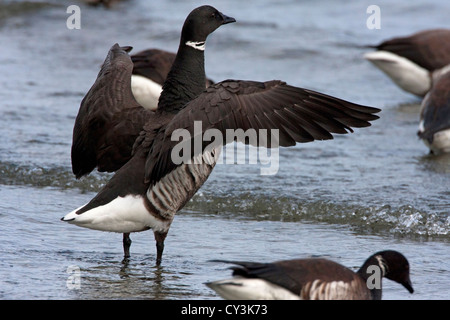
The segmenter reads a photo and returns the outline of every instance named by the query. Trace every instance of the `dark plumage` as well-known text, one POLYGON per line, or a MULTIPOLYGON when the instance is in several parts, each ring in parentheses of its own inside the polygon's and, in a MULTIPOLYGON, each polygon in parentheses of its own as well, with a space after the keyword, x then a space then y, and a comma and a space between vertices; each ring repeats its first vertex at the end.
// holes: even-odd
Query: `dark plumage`
MULTIPOLYGON (((274 146, 291 146, 298 142, 332 139, 331 133, 346 133, 352 131, 351 127, 365 127, 378 118, 375 114, 379 109, 358 105, 313 91, 294 87, 277 80, 264 82, 228 80, 212 85, 205 90, 204 49, 207 36, 220 26, 235 21, 209 6, 203 6, 191 11, 184 24, 177 55, 164 83, 157 110, 150 111, 136 105, 130 86, 130 80, 133 64, 126 52, 127 48, 121 49, 117 44, 112 47, 97 80, 82 103, 75 125, 72 157, 74 173, 78 176, 88 173, 97 166, 100 171, 116 171, 114 176, 90 202, 66 215, 62 220, 89 228, 123 233, 125 257, 129 255, 129 233, 153 229, 157 244, 157 264, 161 261, 165 238, 176 213, 185 205, 208 178, 217 161, 216 157, 222 144, 216 144, 213 149, 207 149, 204 143, 200 149, 193 148, 187 159, 199 159, 199 164, 175 163, 170 155, 177 142, 171 140, 172 135, 178 128, 193 132, 195 120, 202 124, 202 133, 209 129, 216 129, 223 135, 226 129, 279 129, 279 144, 274 146)), ((260 139, 257 144, 268 144, 260 139)))
MULTIPOLYGON (((153 183, 175 168, 175 164, 170 159, 170 153, 178 141, 171 141, 172 133, 179 128, 185 129, 194 134, 194 121, 201 121, 203 131, 210 129, 219 129, 225 137, 226 129, 274 129, 279 129, 279 139, 277 146, 287 147, 293 146, 298 142, 333 139, 332 133, 346 133, 354 131, 350 127, 363 127, 368 126, 370 121, 379 118, 373 114, 377 109, 362 106, 309 90, 291 86, 277 80, 262 82, 231 80, 226 80, 210 87, 201 95, 186 105, 171 121, 166 127, 164 132, 153 139, 152 148, 147 161, 146 177, 149 182, 153 183)), ((269 140, 262 146, 270 146, 273 142, 269 140)), ((197 156, 193 153, 191 157, 197 156)))
POLYGON ((405 58, 430 71, 438 70, 447 65, 450 64, 450 29, 433 29, 418 32, 409 36, 393 38, 385 41, 374 47, 379 50, 389 51, 405 58))
POLYGON ((446 66, 450 64, 450 29, 433 29, 419 32, 409 36, 393 38, 373 47, 378 51, 366 53, 365 58, 370 61, 384 72, 400 87, 404 90, 419 96, 424 96, 431 87, 433 80, 433 74, 446 66))
MULTIPOLYGON (((154 110, 157 108, 159 96, 161 92, 163 84, 169 72, 176 57, 176 54, 168 51, 157 49, 147 49, 132 55, 131 59, 133 63, 132 79, 131 83, 132 87, 132 91, 135 98, 140 105, 147 109, 154 110)), ((206 87, 214 83, 212 79, 206 79, 206 87)))
MULTIPOLYGON (((146 49, 130 56, 133 63, 133 75, 140 75, 145 77, 151 79, 162 86, 169 72, 176 57, 176 53, 170 52, 164 50, 158 49, 146 49)), ((210 79, 206 79, 206 87, 214 83, 214 81, 210 79)))
POLYGON ((151 79, 162 86, 169 72, 176 57, 176 53, 174 53, 158 49, 148 49, 139 52, 130 56, 133 63, 133 70, 132 74, 136 75, 140 75, 145 77, 151 79))
POLYGON ((225 299, 254 299, 281 300, 290 299, 313 300, 377 300, 381 299, 382 290, 381 285, 381 278, 385 277, 401 284, 412 294, 413 290, 409 275, 409 264, 406 258, 399 252, 389 250, 376 253, 367 259, 356 273, 340 264, 324 258, 316 258, 289 260, 267 263, 231 261, 216 260, 216 261, 238 265, 231 268, 233 272, 233 278, 206 283, 207 286, 214 290, 225 299))
POLYGON ((143 126, 153 113, 143 108, 136 102, 130 89, 131 85, 131 74, 133 66, 127 53, 132 47, 121 47, 114 45, 109 52, 94 84, 83 99, 76 119, 73 131, 73 139, 71 152, 72 170, 76 177, 79 178, 89 173, 96 168, 101 172, 112 172, 117 170, 130 159, 133 144, 143 126))
POLYGON ((418 135, 429 148, 431 153, 436 154, 446 153, 450 152, 450 67, 448 67, 435 77, 435 80, 432 87, 423 100, 421 105, 420 122, 418 135))

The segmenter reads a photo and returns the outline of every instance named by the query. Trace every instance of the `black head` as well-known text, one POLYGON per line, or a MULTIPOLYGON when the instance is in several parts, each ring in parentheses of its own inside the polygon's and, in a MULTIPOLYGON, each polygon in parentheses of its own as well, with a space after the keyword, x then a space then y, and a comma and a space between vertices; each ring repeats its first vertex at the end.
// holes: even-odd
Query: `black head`
POLYGON ((396 251, 390 250, 376 252, 373 256, 374 257, 381 262, 385 269, 384 272, 385 272, 384 276, 389 279, 393 281, 397 282, 403 285, 410 293, 414 292, 410 278, 410 272, 409 263, 407 259, 400 253, 396 251))
POLYGON ((205 41, 208 35, 215 31, 219 27, 224 24, 235 22, 236 20, 223 14, 213 7, 206 5, 197 8, 192 11, 188 16, 185 21, 182 31, 182 38, 186 41, 196 42, 205 41))

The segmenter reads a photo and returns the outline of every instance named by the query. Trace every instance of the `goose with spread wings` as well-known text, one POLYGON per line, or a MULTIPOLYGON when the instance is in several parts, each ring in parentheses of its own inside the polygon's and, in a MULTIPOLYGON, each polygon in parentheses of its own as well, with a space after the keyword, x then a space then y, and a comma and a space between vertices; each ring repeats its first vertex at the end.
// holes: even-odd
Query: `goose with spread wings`
MULTIPOLYGON (((228 80, 209 86, 205 91, 204 49, 207 36, 222 25, 235 22, 234 18, 228 17, 210 6, 200 6, 189 14, 182 28, 180 43, 176 58, 164 84, 157 108, 154 112, 139 106, 132 94, 130 81, 133 65, 128 53, 130 47, 121 47, 116 44, 111 48, 94 85, 82 101, 74 128, 72 155, 72 164, 75 175, 80 177, 94 170, 115 172, 111 179, 90 202, 65 215, 62 220, 85 228, 123 233, 124 255, 128 258, 131 241, 130 233, 152 229, 155 237, 157 250, 156 263, 161 263, 165 239, 175 215, 192 197, 207 179, 214 168, 221 145, 215 145, 210 150, 204 143, 200 149, 191 148, 189 158, 196 160, 176 163, 170 155, 177 142, 171 139, 173 133, 180 129, 193 133, 196 123, 202 123, 202 134, 213 128, 225 135, 226 129, 265 129, 278 131, 277 146, 292 146, 299 142, 332 139, 332 133, 344 134, 353 131, 351 127, 367 127, 377 116, 379 109, 356 104, 310 90, 291 86, 282 81, 274 80, 265 82, 228 80)), ((230 142, 225 139, 222 144, 230 142)))

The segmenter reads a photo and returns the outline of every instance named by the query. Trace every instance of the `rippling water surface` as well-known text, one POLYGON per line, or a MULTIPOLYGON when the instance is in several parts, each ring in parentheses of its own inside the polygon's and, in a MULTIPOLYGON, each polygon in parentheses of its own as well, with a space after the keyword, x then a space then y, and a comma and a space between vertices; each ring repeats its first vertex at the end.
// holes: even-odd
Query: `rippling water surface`
POLYGON ((176 217, 168 236, 162 267, 154 267, 155 247, 152 232, 133 234, 132 257, 127 264, 122 263, 121 235, 88 230, 62 223, 59 219, 66 213, 90 200, 111 175, 95 173, 78 181, 71 174, 70 153, 73 125, 81 100, 94 81, 109 48, 116 42, 134 47, 134 52, 152 47, 176 51, 181 26, 188 12, 204 2, 192 1, 147 1, 129 0, 110 8, 90 7, 75 1, 33 2, 0 1, 0 128, 0 299, 217 299, 216 295, 203 284, 230 275, 225 266, 207 261, 216 258, 267 261, 322 255, 355 269, 370 255, 378 250, 395 249, 405 254, 411 263, 411 276, 416 292, 412 295, 398 285, 386 280, 384 299, 448 299, 450 283, 450 204, 450 156, 432 157, 416 136, 420 100, 398 89, 378 70, 362 59, 363 45, 377 43, 384 39, 429 28, 448 26, 449 1, 415 1, 379 2, 382 18, 381 30, 369 30, 366 26, 368 1, 346 1, 344 6, 331 1, 259 1, 255 4, 238 1, 214 1, 214 6, 239 22, 221 28, 208 38, 206 57, 207 75, 217 81, 229 78, 260 80, 282 79, 290 84, 316 90, 358 103, 382 108, 381 117, 370 127, 327 141, 304 144, 280 150, 279 172, 272 176, 260 175, 260 165, 218 165, 205 185, 176 217), (81 30, 66 29, 66 7, 75 3, 81 7, 81 30), (69 266, 79 267, 81 278, 80 289, 72 289, 67 284, 69 266))

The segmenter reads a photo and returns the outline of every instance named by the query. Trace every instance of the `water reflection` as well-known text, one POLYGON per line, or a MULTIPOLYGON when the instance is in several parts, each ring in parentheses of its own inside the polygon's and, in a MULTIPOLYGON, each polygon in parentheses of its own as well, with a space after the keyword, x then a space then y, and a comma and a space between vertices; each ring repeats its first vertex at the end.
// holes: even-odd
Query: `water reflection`
MULTIPOLYGON (((421 156, 418 159, 421 169, 432 172, 440 174, 446 174, 450 173, 450 153, 436 155, 428 153, 421 156)), ((442 176, 442 179, 448 180, 448 176, 442 176)), ((436 183, 440 183, 437 180, 436 183)))
POLYGON ((155 266, 153 257, 146 256, 127 259, 120 262, 115 259, 109 259, 105 257, 96 261, 91 260, 89 264, 81 267, 81 284, 80 289, 75 291, 77 299, 149 299, 160 300, 175 296, 187 296, 192 294, 187 287, 183 286, 182 276, 177 272, 172 271, 173 265, 169 263, 168 266, 155 266))

